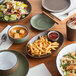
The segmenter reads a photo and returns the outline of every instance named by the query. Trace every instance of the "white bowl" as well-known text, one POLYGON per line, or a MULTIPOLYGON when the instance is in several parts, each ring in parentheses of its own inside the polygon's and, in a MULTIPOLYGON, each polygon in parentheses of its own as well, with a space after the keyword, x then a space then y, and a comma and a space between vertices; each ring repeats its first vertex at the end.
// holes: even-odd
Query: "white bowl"
POLYGON ((56 61, 57 68, 61 75, 62 76, 63 76, 63 73, 60 68, 60 63, 61 65, 60 59, 65 55, 72 51, 76 51, 76 43, 75 43, 68 45, 65 47, 58 53, 56 61))
POLYGON ((16 66, 17 62, 17 58, 15 54, 10 52, 0 52, 0 70, 5 71, 5 70, 9 70, 16 66))

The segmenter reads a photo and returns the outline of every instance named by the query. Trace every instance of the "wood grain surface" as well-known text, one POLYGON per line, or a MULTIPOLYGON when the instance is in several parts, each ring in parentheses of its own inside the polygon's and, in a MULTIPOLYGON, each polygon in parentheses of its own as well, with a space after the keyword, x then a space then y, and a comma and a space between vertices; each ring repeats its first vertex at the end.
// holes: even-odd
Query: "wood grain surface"
MULTIPOLYGON (((63 21, 56 20, 59 22, 59 25, 55 24, 53 28, 49 30, 56 30, 62 33, 63 34, 65 39, 64 42, 63 46, 60 48, 58 52, 53 55, 46 58, 40 59, 35 59, 31 58, 28 56, 27 56, 25 51, 25 47, 28 41, 34 36, 43 31, 40 31, 36 30, 31 27, 30 22, 31 17, 37 14, 41 13, 42 9, 41 8, 41 0, 27 0, 31 3, 32 7, 32 12, 28 18, 24 20, 18 22, 12 23, 7 23, 0 21, 0 32, 8 25, 14 26, 13 25, 19 24, 27 26, 27 27, 29 30, 29 36, 28 40, 24 43, 20 44, 13 44, 9 49, 18 51, 26 55, 27 57, 29 61, 30 65, 30 68, 35 66, 41 63, 44 63, 48 69, 52 74, 54 76, 60 76, 60 75, 56 67, 56 57, 59 51, 65 46, 72 43, 75 43, 76 41, 68 41, 66 38, 66 22, 69 18, 63 21)), ((70 16, 72 17, 76 15, 75 13, 74 15, 70 16)))

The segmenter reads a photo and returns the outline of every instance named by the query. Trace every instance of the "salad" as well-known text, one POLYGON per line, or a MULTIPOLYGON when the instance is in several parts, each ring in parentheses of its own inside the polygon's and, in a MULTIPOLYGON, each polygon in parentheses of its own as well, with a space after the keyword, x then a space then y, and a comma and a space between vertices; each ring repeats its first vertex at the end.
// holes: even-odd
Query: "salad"
POLYGON ((73 51, 65 55, 61 58, 61 66, 60 67, 63 72, 63 76, 76 76, 76 51, 73 51))
POLYGON ((5 0, 0 6, 0 18, 4 19, 2 20, 11 21, 18 20, 22 18, 23 18, 28 15, 28 13, 27 9, 28 5, 23 3, 23 2, 11 0, 5 0))

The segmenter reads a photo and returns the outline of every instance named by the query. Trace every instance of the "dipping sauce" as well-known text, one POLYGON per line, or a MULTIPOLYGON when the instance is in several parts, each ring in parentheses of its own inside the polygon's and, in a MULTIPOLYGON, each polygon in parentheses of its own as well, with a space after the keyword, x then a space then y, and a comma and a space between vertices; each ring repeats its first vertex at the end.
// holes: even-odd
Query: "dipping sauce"
POLYGON ((57 39, 58 38, 58 34, 54 32, 53 32, 49 34, 49 38, 52 39, 57 39))
POLYGON ((16 39, 19 39, 24 38, 27 34, 27 30, 25 28, 21 27, 16 27, 12 28, 9 32, 9 34, 12 38, 16 39))
POLYGON ((53 41, 57 41, 59 38, 59 36, 58 32, 54 31, 50 31, 48 34, 48 38, 53 41))

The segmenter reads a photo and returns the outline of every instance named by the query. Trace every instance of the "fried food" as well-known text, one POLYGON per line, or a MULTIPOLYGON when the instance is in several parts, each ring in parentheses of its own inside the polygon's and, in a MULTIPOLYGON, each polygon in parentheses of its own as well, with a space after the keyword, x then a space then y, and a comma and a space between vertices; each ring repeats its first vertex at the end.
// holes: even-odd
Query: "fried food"
POLYGON ((39 36, 39 39, 34 42, 33 45, 31 42, 28 46, 28 53, 29 51, 32 55, 33 56, 38 56, 50 54, 51 54, 53 50, 54 51, 59 47, 59 43, 57 42, 52 42, 48 41, 47 36, 39 36))

